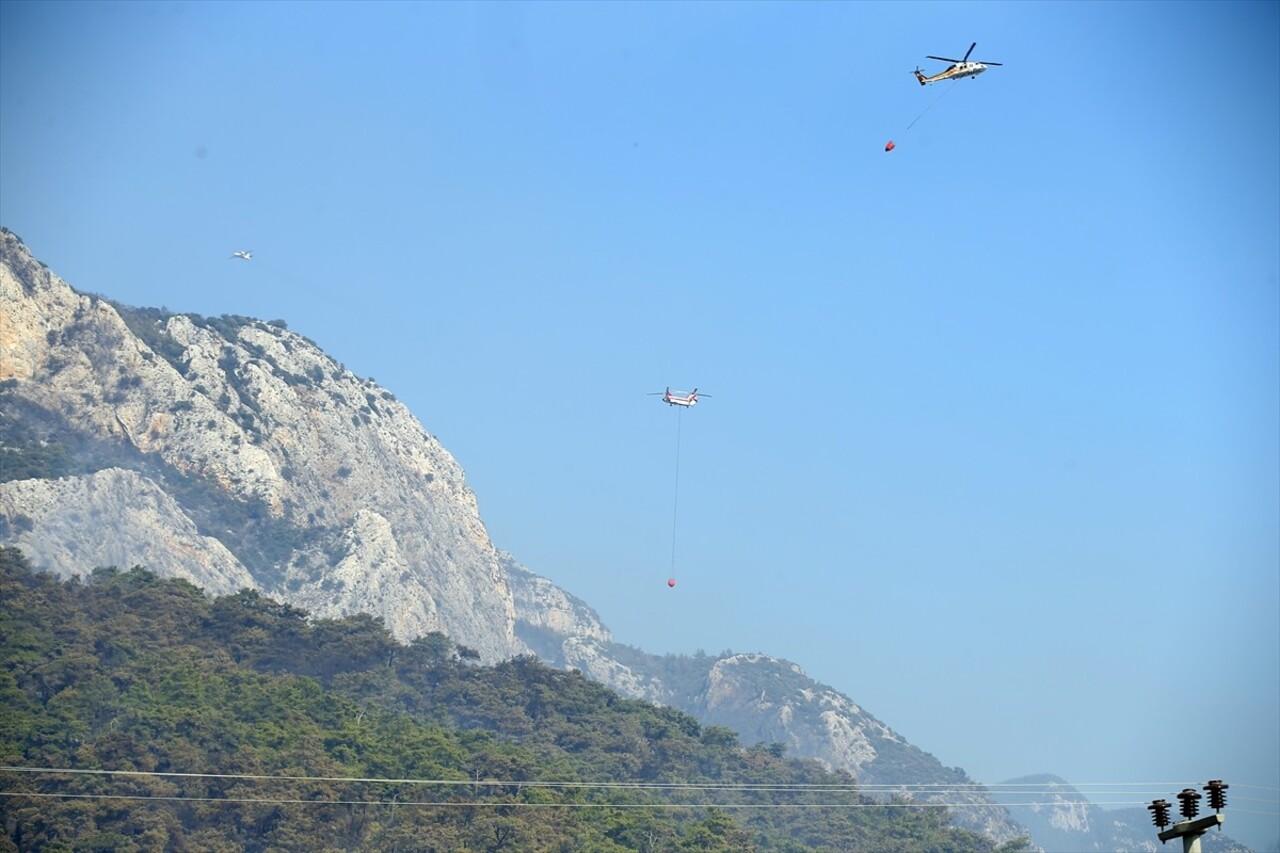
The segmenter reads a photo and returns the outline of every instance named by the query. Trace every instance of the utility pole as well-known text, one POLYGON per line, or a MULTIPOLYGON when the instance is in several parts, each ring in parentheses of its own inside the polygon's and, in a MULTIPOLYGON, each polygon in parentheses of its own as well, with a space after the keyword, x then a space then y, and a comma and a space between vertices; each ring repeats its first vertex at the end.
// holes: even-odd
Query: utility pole
POLYGON ((1209 804, 1216 812, 1212 815, 1196 820, 1202 794, 1191 788, 1186 788, 1176 796, 1180 803, 1180 812, 1184 820, 1174 824, 1168 829, 1163 829, 1170 824, 1169 812, 1170 804, 1162 799, 1154 800, 1147 808, 1152 814, 1152 819, 1162 844, 1173 838, 1181 838, 1183 842, 1183 853, 1201 853, 1200 837, 1209 829, 1216 826, 1220 830, 1225 818, 1221 812, 1225 807, 1225 791, 1229 786, 1220 780, 1210 780, 1204 788, 1208 793, 1209 804))

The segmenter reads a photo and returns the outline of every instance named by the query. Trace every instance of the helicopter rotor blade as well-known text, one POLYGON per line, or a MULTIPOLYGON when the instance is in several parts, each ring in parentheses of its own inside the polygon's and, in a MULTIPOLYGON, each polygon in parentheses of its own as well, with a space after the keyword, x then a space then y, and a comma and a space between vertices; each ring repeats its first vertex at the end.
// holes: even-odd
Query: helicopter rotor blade
POLYGON ((954 63, 958 63, 963 60, 959 60, 937 56, 932 56, 932 55, 925 58, 954 63))
POLYGON ((974 42, 968 50, 965 55, 963 61, 967 61, 970 55, 976 46, 976 42, 974 42))
POLYGON ((1004 63, 985 61, 983 61, 980 63, 989 66, 1002 66, 1004 63))

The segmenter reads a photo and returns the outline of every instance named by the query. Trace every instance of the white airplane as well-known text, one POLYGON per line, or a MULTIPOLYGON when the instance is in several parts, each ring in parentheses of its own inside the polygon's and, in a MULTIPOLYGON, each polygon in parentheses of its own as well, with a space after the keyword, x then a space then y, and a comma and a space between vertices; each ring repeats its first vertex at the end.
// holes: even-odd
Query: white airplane
POLYGON ((696 388, 692 391, 686 394, 679 392, 673 392, 668 386, 665 392, 650 392, 650 395, 660 395, 665 403, 674 406, 692 407, 696 404, 700 396, 707 397, 712 396, 708 394, 700 394, 696 388))
POLYGON ((228 259, 236 259, 251 260, 253 256, 253 251, 235 251, 228 259))
POLYGON ((961 60, 934 56, 930 56, 926 58, 953 63, 947 69, 935 75, 927 77, 917 68, 914 73, 916 77, 922 86, 932 83, 950 79, 960 79, 966 77, 973 77, 984 72, 990 66, 1001 66, 1003 63, 991 62, 969 61, 969 57, 976 46, 976 42, 974 42, 961 60))

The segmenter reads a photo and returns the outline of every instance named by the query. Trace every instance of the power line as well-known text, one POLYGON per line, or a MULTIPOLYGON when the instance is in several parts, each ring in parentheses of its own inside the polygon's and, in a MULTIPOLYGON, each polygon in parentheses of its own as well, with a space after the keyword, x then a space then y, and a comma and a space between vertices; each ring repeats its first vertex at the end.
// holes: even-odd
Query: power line
MULTIPOLYGON (((943 800, 873 800, 869 802, 786 803, 655 802, 651 803, 561 803, 539 804, 473 798, 447 801, 428 800, 414 801, 371 799, 309 799, 266 797, 206 797, 179 795, 0 791, 5 797, 82 798, 177 801, 246 802, 277 804, 385 805, 580 808, 836 808, 964 808, 1048 806, 1072 802, 1061 798, 1061 790, 1028 783, 993 786, 1014 789, 1003 792, 1040 799, 1002 802, 998 799, 956 800, 954 795, 967 793, 982 794, 981 786, 967 783, 859 786, 855 783, 686 783, 394 778, 382 777, 296 776, 279 775, 3 766, 0 771, 20 774, 178 779, 201 779, 255 783, 329 783, 471 787, 473 791, 481 787, 654 792, 695 791, 731 794, 757 793, 768 794, 907 794, 948 796, 943 800)), ((1096 807, 1119 807, 1143 805, 1136 792, 1102 790, 1093 792, 1095 796, 1120 796, 1124 799, 1086 802, 1096 807)), ((1099 788, 1144 787, 1168 783, 1112 783, 1085 783, 1099 788)), ((1275 800, 1244 797, 1243 801, 1271 805, 1275 800)), ((1240 810, 1253 815, 1276 816, 1279 812, 1240 810)), ((1276 791, 1264 786, 1239 785, 1244 789, 1276 791)))
MULTIPOLYGON (((840 803, 756 803, 670 802, 640 803, 590 802, 533 803, 518 801, 485 800, 423 801, 416 800, 352 799, 312 799, 257 797, 221 797, 178 795, 0 791, 0 796, 15 798, 145 800, 164 801, 316 805, 356 805, 507 808, 642 809, 691 809, 712 808, 735 809, 847 809, 920 808, 948 808, 948 804, 899 802, 895 803, 856 802, 840 803)), ((960 805, 988 806, 987 802, 960 805)))
MULTIPOLYGON (((846 791, 869 793, 980 793, 995 792, 1060 796, 1063 792, 1060 787, 1044 783, 914 783, 892 784, 830 783, 718 783, 680 782, 623 782, 571 780, 524 780, 463 778, 433 779, 410 777, 367 777, 128 770, 123 769, 46 767, 0 765, 0 772, 54 775, 80 775, 207 779, 243 781, 304 782, 419 785, 430 786, 463 786, 633 790, 725 790, 748 791, 846 791)), ((1103 796, 1137 794, 1141 791, 1108 790, 1120 788, 1160 788, 1182 783, 1180 782, 1092 782, 1071 784, 1071 788, 1081 793, 1087 792, 1103 796)), ((1280 792, 1280 788, 1236 783, 1235 789, 1280 792)), ((1241 798, 1247 801, 1268 802, 1273 800, 1241 798)))
MULTIPOLYGON (((133 801, 225 803, 229 804, 362 806, 465 808, 582 809, 642 809, 665 810, 715 808, 745 810, 750 809, 771 810, 794 809, 812 810, 827 809, 942 809, 990 807, 1003 804, 980 802, 956 803, 906 802, 784 803, 653 802, 649 803, 587 802, 536 803, 504 800, 461 800, 337 799, 332 798, 312 799, 269 797, 220 797, 185 795, 0 791, 0 796, 18 799, 85 799, 133 801)), ((1278 816, 1276 812, 1237 810, 1243 813, 1264 816, 1278 816)), ((1127 801, 1113 805, 1138 805, 1127 801)))
POLYGON ((8 766, 0 766, 0 772, 30 773, 52 775, 82 775, 209 779, 248 781, 302 782, 340 782, 370 784, 406 784, 430 786, 538 787, 545 788, 667 789, 783 790, 812 790, 857 791, 860 787, 855 783, 690 783, 618 782, 470 779, 466 778, 440 779, 251 774, 126 770, 8 766))

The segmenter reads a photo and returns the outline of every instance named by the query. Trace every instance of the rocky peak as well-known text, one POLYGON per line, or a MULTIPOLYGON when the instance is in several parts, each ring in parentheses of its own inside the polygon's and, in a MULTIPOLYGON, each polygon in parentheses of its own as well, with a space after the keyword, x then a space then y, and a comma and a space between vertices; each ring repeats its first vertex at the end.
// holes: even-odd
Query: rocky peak
MULTIPOLYGON (((70 473, 77 478, 96 473, 102 457, 109 457, 172 494, 186 524, 220 543, 241 565, 228 573, 287 600, 328 614, 379 613, 402 640, 442 630, 494 661, 525 650, 515 635, 515 605, 506 577, 459 465, 390 392, 344 369, 308 340, 282 326, 240 317, 207 318, 115 305, 102 298, 79 293, 34 259, 13 233, 0 232, 0 375, 6 407, 26 411, 29 428, 94 451, 75 460, 70 473)), ((90 572, 100 552, 87 547, 58 550, 61 571, 90 572)), ((19 544, 49 555, 48 538, 75 534, 63 527, 34 527, 19 534, 19 544)), ((131 541, 177 542, 187 535, 155 515, 154 526, 131 541)), ((144 553, 121 542, 115 554, 128 564, 161 560, 156 548, 144 553)), ((30 493, 9 482, 1 484, 13 513, 24 511, 14 503, 30 493)))

